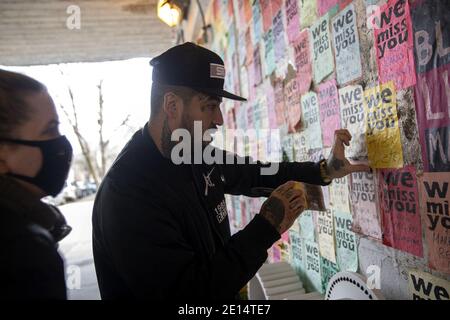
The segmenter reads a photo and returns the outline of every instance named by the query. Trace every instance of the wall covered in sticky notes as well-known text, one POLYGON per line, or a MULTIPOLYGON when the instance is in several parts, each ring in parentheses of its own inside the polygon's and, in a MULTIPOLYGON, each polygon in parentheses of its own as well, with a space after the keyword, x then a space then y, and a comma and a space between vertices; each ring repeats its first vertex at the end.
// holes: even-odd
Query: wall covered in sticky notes
MULTIPOLYGON (((346 149, 346 156, 353 161, 367 161, 373 169, 373 173, 354 173, 322 188, 327 212, 309 211, 303 213, 294 225, 269 251, 269 262, 285 260, 291 263, 310 291, 324 291, 328 280, 336 272, 345 270, 358 272, 374 280, 388 299, 427 297, 425 281, 441 284, 439 288, 447 288, 450 275, 450 6, 447 0, 277 0, 212 0, 209 7, 208 19, 211 23, 214 37, 209 47, 223 57, 227 71, 224 87, 249 99, 244 104, 225 99, 222 105, 225 123, 224 132, 236 129, 251 130, 256 132, 239 147, 226 140, 223 148, 264 161, 318 161, 329 156, 336 129, 347 128, 352 136, 351 146, 346 149)), ((226 197, 233 232, 243 228, 259 210, 265 198, 226 197)))

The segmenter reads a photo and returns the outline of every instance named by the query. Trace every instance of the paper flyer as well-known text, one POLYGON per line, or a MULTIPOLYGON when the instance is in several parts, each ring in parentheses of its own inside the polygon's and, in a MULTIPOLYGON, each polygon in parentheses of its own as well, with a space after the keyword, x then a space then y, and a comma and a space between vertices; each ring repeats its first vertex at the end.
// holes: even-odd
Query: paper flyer
POLYGON ((399 168, 403 166, 403 154, 398 119, 395 87, 393 81, 385 84, 369 89, 364 92, 365 100, 366 128, 366 139, 368 147, 368 153, 369 163, 372 168, 399 168))
POLYGON ((358 250, 356 242, 355 234, 352 230, 352 218, 349 213, 345 213, 334 211, 335 225, 336 248, 337 262, 338 267, 342 271, 349 271, 356 272, 358 269, 358 250))
POLYGON ((332 19, 331 27, 333 36, 333 47, 335 51, 337 82, 340 86, 360 78, 362 75, 362 71, 359 39, 358 30, 356 23, 356 12, 353 4, 350 4, 349 6, 339 13, 336 17, 332 19))
POLYGON ((442 172, 440 173, 424 173, 419 184, 419 189, 421 197, 421 203, 423 207, 422 216, 422 221, 426 244, 428 249, 428 260, 429 266, 433 269, 443 273, 450 274, 450 248, 448 239, 450 239, 450 213, 449 209, 450 195, 450 172, 442 172))
POLYGON ((383 233, 383 244, 390 246, 399 250, 405 251, 419 257, 423 257, 422 230, 415 168, 411 165, 400 169, 382 169, 378 171, 379 195, 379 200, 381 212, 383 233))
POLYGON ((388 3, 382 6, 381 11, 380 18, 375 20, 376 26, 374 29, 374 42, 379 73, 380 82, 385 83, 393 80, 397 91, 407 88, 416 84, 416 77, 413 50, 413 38, 412 23, 410 13, 409 2, 404 0, 389 0, 388 3))

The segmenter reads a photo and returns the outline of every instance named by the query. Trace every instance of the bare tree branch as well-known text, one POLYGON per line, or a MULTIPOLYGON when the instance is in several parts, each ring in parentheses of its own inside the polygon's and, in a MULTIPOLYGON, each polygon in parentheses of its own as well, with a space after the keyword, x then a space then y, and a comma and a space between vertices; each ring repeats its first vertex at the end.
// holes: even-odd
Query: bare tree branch
MULTIPOLYGON (((73 113, 73 121, 68 113, 66 108, 61 103, 60 105, 72 128, 76 136, 87 165, 90 174, 94 180, 97 186, 99 184, 99 180, 96 171, 92 162, 91 153, 89 146, 86 140, 81 133, 79 126, 77 110, 73 93, 71 86, 67 84, 68 93, 71 101, 71 105, 73 113)), ((64 72, 59 68, 60 74, 61 72, 62 77, 65 77, 64 72)))
POLYGON ((111 135, 111 136, 105 143, 105 145, 109 145, 111 139, 118 130, 125 126, 127 126, 128 123, 131 115, 129 113, 122 122, 116 127, 111 135))
POLYGON ((101 163, 100 171, 101 177, 103 177, 105 173, 106 162, 106 158, 105 154, 106 150, 106 145, 104 141, 103 134, 103 125, 104 121, 103 116, 104 116, 103 111, 103 101, 104 103, 102 88, 103 82, 102 79, 97 87, 99 92, 99 100, 98 107, 99 105, 98 114, 98 127, 100 143, 100 147, 101 163))

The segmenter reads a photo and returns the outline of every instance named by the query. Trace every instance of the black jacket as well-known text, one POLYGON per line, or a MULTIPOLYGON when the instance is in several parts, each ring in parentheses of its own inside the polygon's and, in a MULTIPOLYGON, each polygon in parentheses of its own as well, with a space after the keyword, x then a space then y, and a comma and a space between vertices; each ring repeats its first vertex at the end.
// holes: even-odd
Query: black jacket
POLYGON ((96 196, 93 215, 93 244, 94 258, 100 291, 103 299, 181 299, 200 300, 233 299, 242 287, 251 279, 267 258, 267 251, 280 235, 266 220, 258 215, 242 230, 231 236, 224 198, 224 193, 250 195, 253 186, 276 187, 290 179, 317 184, 324 184, 320 177, 319 164, 310 162, 280 164, 278 175, 264 176, 259 175, 262 164, 230 165, 176 165, 162 156, 149 134, 146 125, 143 129, 135 133, 118 157, 103 181, 96 196))
POLYGON ((29 194, 21 185, 11 179, 0 175, 0 274, 1 278, 0 287, 0 299, 66 299, 66 292, 64 268, 63 261, 57 251, 57 244, 55 236, 65 237, 71 228, 65 225, 65 221, 60 213, 56 208, 43 203, 29 194), (61 221, 64 230, 60 231, 61 221))

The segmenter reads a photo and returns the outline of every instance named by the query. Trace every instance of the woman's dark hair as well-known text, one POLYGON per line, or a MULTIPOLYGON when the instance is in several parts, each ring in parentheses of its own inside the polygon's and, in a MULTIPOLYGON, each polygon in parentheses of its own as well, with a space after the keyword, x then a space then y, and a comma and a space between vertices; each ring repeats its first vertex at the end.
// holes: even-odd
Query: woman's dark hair
POLYGON ((19 126, 26 122, 29 118, 30 111, 24 98, 28 95, 34 93, 38 93, 46 90, 46 87, 38 81, 25 75, 0 69, 0 138, 12 138, 11 135, 19 126))

